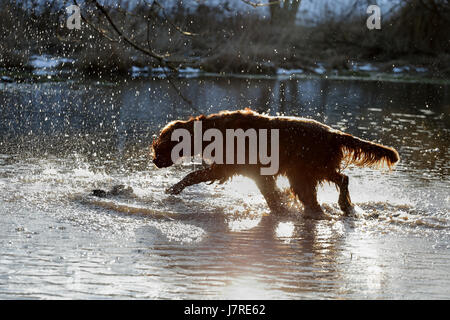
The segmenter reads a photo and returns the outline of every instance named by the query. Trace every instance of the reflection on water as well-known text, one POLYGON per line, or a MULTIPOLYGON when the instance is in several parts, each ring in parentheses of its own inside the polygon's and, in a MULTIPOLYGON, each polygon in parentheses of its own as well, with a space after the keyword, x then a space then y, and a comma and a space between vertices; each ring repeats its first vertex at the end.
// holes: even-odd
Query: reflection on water
MULTIPOLYGON (((194 107, 187 107, 164 81, 126 81, 118 84, 88 83, 0 84, 0 293, 0 297, 77 298, 119 297, 128 298, 241 298, 245 299, 310 298, 448 298, 450 256, 449 215, 449 126, 450 96, 447 87, 438 85, 349 81, 200 78, 183 80, 182 87, 194 107), (339 218, 336 188, 326 185, 321 188, 319 198, 325 211, 338 217, 332 221, 311 221, 294 214, 284 217, 271 216, 253 181, 239 177, 224 185, 199 185, 188 188, 179 196, 167 196, 163 190, 193 168, 188 166, 156 170, 149 160, 148 148, 155 134, 170 120, 248 106, 261 112, 309 117, 364 138, 395 147, 401 155, 401 161, 395 171, 389 174, 367 169, 348 168, 352 200, 359 206, 356 218, 339 218), (89 191, 96 188, 106 189, 118 183, 133 186, 133 195, 103 199, 91 197, 89 191)), ((282 178, 278 185, 287 187, 282 178)))

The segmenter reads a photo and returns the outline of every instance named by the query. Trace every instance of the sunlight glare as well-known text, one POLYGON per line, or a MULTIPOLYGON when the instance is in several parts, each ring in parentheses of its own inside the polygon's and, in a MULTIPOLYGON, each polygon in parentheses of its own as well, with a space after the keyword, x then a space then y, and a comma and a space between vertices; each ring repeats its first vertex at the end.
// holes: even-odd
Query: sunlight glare
POLYGON ((270 293, 269 295, 265 284, 255 279, 248 277, 240 277, 233 279, 231 284, 225 287, 222 293, 223 297, 226 299, 253 300, 256 299, 264 300, 270 298, 270 293))
POLYGON ((255 227, 260 223, 261 217, 260 217, 256 219, 249 218, 232 220, 229 220, 228 223, 229 230, 235 232, 241 231, 248 230, 255 227))
POLYGON ((290 185, 289 181, 287 177, 283 175, 284 176, 278 176, 276 180, 276 183, 277 187, 283 190, 283 189, 287 189, 291 186, 290 185))
POLYGON ((252 179, 245 177, 241 176, 237 176, 232 178, 232 180, 228 183, 227 187, 228 187, 230 193, 237 193, 242 196, 242 195, 258 193, 259 191, 255 183, 252 179))
POLYGON ((285 242, 289 242, 291 237, 293 236, 295 228, 295 226, 293 222, 280 222, 277 227, 275 231, 276 236, 279 238, 283 239, 285 242))

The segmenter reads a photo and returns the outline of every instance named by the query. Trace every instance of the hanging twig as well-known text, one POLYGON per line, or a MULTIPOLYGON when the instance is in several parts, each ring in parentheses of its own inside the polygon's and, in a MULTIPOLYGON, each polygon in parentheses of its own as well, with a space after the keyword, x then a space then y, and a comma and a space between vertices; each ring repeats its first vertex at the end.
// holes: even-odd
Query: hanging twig
MULTIPOLYGON (((114 31, 119 37, 119 40, 115 40, 108 36, 105 32, 98 29, 95 25, 91 23, 83 16, 81 16, 83 20, 91 27, 98 32, 107 39, 111 41, 116 42, 123 41, 132 47, 158 61, 162 67, 163 72, 166 78, 171 86, 184 101, 192 107, 193 105, 192 101, 185 97, 177 86, 173 82, 171 78, 169 73, 167 72, 166 67, 174 72, 178 72, 179 68, 174 65, 175 61, 167 59, 170 55, 169 54, 163 55, 159 54, 155 52, 151 49, 150 38, 150 16, 146 17, 147 19, 147 43, 148 49, 141 46, 133 41, 123 33, 115 23, 105 8, 95 0, 90 0, 95 6, 102 14, 106 19, 114 31)), ((79 6, 76 0, 73 0, 75 5, 79 6)), ((161 9, 162 7, 158 2, 157 4, 161 9)))
MULTIPOLYGON (((191 100, 187 98, 173 82, 166 70, 164 66, 163 65, 162 69, 165 76, 169 83, 172 87, 177 93, 185 103, 186 103, 191 107, 193 108, 193 104, 191 100)), ((148 47, 151 47, 150 42, 150 20, 148 16, 147 21, 147 43, 148 47)), ((155 3, 154 1, 152 5, 155 3)))
MULTIPOLYGON (((101 35, 107 39, 112 42, 119 42, 119 40, 113 39, 107 35, 104 31, 98 28, 93 24, 89 21, 87 20, 83 14, 82 15, 80 10, 80 15, 82 20, 90 27, 101 35)), ((79 6, 76 0, 73 0, 74 4, 79 7, 79 6)))
POLYGON ((121 39, 132 47, 141 52, 159 61, 163 65, 176 72, 179 71, 177 67, 173 65, 173 61, 170 61, 166 58, 170 55, 162 55, 157 53, 150 49, 146 49, 142 47, 127 37, 118 27, 114 22, 105 8, 100 4, 99 4, 97 0, 91 0, 99 11, 103 14, 106 19, 113 29, 121 39))
MULTIPOLYGON (((163 15, 165 20, 177 31, 183 35, 188 36, 194 36, 199 35, 190 32, 184 31, 170 20, 167 15, 164 8, 158 1, 154 0, 151 6, 155 5, 158 6, 161 11, 163 15)), ((145 2, 149 5, 150 5, 147 1, 145 2)))

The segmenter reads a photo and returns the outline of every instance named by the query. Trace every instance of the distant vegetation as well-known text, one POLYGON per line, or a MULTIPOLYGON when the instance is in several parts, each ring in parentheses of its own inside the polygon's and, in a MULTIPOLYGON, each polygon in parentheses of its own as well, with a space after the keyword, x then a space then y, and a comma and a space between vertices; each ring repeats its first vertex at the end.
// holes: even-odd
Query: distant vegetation
MULTIPOLYGON (((282 8, 270 7, 271 16, 263 17, 255 13, 239 13, 231 16, 226 13, 227 3, 218 7, 199 5, 194 12, 181 6, 163 10, 158 2, 148 1, 130 9, 125 0, 117 7, 106 9, 110 17, 130 40, 162 56, 166 55, 172 67, 187 66, 213 72, 272 74, 279 68, 290 69, 300 69, 314 73, 319 62, 327 70, 352 73, 352 61, 376 64, 381 71, 391 72, 394 66, 411 65, 427 68, 429 76, 449 78, 450 74, 450 5, 448 0, 403 0, 387 18, 382 20, 382 30, 367 30, 366 25, 367 16, 341 16, 331 15, 324 21, 317 24, 305 26, 297 25, 291 14, 283 15, 282 8)), ((84 74, 127 74, 132 66, 162 67, 165 63, 134 48, 116 34, 105 17, 92 1, 86 0, 82 6, 82 15, 92 26, 83 21, 81 30, 68 30, 65 25, 67 15, 62 4, 69 5, 73 2, 51 1, 44 6, 32 5, 33 1, 0 0, 0 69, 27 69, 30 56, 34 54, 49 54, 74 58, 74 63, 70 67, 84 74)), ((288 1, 296 12, 302 1, 288 1)))

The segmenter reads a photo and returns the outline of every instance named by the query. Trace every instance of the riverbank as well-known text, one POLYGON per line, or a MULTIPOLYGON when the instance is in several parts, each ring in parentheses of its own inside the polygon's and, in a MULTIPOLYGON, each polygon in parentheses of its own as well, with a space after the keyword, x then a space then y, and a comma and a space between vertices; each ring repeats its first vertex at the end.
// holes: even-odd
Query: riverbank
POLYGON ((152 12, 146 4, 129 10, 108 8, 110 16, 125 36, 145 50, 149 50, 164 57, 169 63, 165 63, 134 48, 119 36, 96 10, 84 12, 87 23, 83 21, 80 29, 68 30, 65 24, 66 11, 52 7, 44 8, 39 11, 26 10, 9 1, 2 1, 0 13, 0 29, 12 31, 0 35, 0 67, 3 73, 30 71, 34 74, 43 70, 44 76, 55 76, 64 72, 80 76, 101 78, 120 75, 155 76, 167 76, 166 71, 180 70, 179 75, 191 74, 193 69, 203 73, 260 75, 265 76, 301 75, 368 78, 378 75, 395 78, 450 79, 450 44, 448 37, 450 26, 432 11, 415 6, 405 5, 383 22, 381 30, 369 30, 366 26, 366 16, 345 17, 332 15, 320 23, 309 25, 292 25, 272 24, 268 19, 254 13, 228 15, 224 8, 200 6, 195 10, 188 11, 181 7, 174 7, 169 11, 152 12), (55 74, 46 74, 46 69, 57 70, 55 74), (425 20, 433 23, 422 24, 425 20))
POLYGON ((132 65, 128 70, 122 72, 105 74, 85 73, 73 67, 77 61, 70 58, 45 55, 33 55, 25 68, 0 68, 0 83, 31 83, 48 82, 83 81, 87 79, 96 79, 102 82, 118 82, 130 79, 159 79, 214 78, 224 77, 229 78, 270 79, 286 80, 301 79, 321 79, 396 82, 442 84, 447 86, 450 82, 450 78, 435 78, 428 68, 409 65, 393 66, 391 72, 386 72, 382 64, 363 63, 351 62, 351 69, 347 70, 332 69, 328 70, 324 67, 324 63, 319 62, 315 68, 306 70, 301 68, 293 69, 276 68, 273 73, 264 74, 258 73, 254 74, 226 72, 208 72, 198 68, 186 67, 174 71, 167 68, 146 66, 140 67, 132 65))

